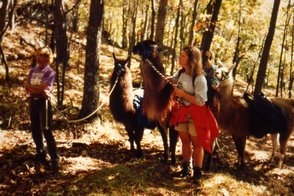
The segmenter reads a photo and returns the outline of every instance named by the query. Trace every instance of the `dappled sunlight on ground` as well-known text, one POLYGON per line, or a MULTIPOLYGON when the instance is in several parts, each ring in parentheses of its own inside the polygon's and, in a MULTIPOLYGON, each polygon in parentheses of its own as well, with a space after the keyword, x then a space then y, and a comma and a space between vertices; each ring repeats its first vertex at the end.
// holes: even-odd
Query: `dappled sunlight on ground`
MULTIPOLYGON (((284 169, 277 169, 277 160, 279 153, 272 163, 268 162, 271 155, 271 142, 269 137, 258 140, 251 137, 247 140, 246 151, 246 169, 238 170, 235 164, 237 160, 237 152, 230 135, 222 133, 219 139, 219 147, 213 155, 211 171, 204 174, 201 186, 191 185, 191 178, 178 179, 172 177, 172 172, 180 169, 181 153, 181 143, 177 143, 177 165, 173 166, 162 162, 163 152, 162 140, 158 130, 145 130, 142 142, 142 147, 144 155, 143 159, 137 159, 131 151, 126 130, 122 125, 114 121, 109 110, 109 79, 113 66, 112 51, 117 57, 124 58, 128 57, 126 52, 103 44, 99 70, 100 94, 99 105, 104 104, 99 111, 99 119, 92 122, 67 123, 66 119, 69 120, 76 119, 81 106, 83 87, 83 65, 84 57, 76 51, 72 51, 73 56, 81 60, 79 67, 75 61, 71 61, 71 70, 66 73, 67 82, 64 102, 65 108, 61 111, 65 118, 62 117, 54 110, 54 133, 61 160, 60 164, 61 168, 57 174, 48 172, 38 173, 34 170, 34 162, 35 148, 30 131, 30 124, 28 112, 28 105, 22 83, 30 67, 30 60, 12 62, 10 72, 12 80, 8 85, 1 79, 1 99, 5 107, 5 120, 12 118, 9 128, 6 122, 2 125, 0 132, 0 195, 20 195, 43 194, 78 195, 196 195, 289 195, 294 193, 293 183, 294 179, 294 135, 290 138, 284 169)), ((141 79, 138 60, 136 56, 132 61, 131 71, 136 85, 140 87, 141 79)), ((7 48, 7 54, 19 53, 15 49, 24 51, 28 55, 32 49, 26 49, 18 45, 7 48)), ((236 93, 242 95, 246 86, 244 82, 237 80, 236 93)), ((29 35, 26 39, 33 42, 34 38, 29 35)), ((22 30, 24 37, 31 32, 22 30)), ((4 68, 0 67, 1 75, 4 68)))
POLYGON ((232 176, 227 174, 216 174, 206 181, 206 182, 203 188, 203 189, 207 190, 205 192, 210 195, 218 195, 216 194, 229 195, 231 194, 236 195, 241 195, 239 196, 246 195, 250 195, 254 192, 254 195, 265 194, 265 195, 270 193, 265 190, 268 189, 264 186, 252 186, 251 184, 237 180, 232 176))
POLYGON ((63 162, 66 167, 63 167, 62 173, 67 174, 69 174, 68 173, 72 175, 83 171, 91 172, 92 171, 99 170, 104 167, 109 167, 109 164, 108 164, 103 161, 102 161, 85 156, 78 156, 80 157, 75 157, 63 158, 63 162))

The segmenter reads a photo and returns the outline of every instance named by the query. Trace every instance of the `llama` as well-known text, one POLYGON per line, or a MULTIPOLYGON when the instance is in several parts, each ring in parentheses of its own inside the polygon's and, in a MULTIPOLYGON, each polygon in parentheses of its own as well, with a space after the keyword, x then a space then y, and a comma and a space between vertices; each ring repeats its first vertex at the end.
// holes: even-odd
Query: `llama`
POLYGON ((114 69, 110 79, 110 89, 114 89, 113 90, 110 95, 109 102, 110 110, 115 120, 123 124, 128 134, 130 145, 130 151, 135 152, 134 141, 137 147, 136 154, 139 158, 143 156, 141 145, 141 141, 143 137, 144 128, 148 128, 153 129, 156 127, 158 127, 162 137, 164 145, 164 161, 167 161, 168 157, 168 150, 167 137, 164 128, 160 126, 158 122, 154 121, 147 121, 146 117, 142 113, 139 107, 135 107, 139 104, 140 100, 134 95, 132 83, 132 78, 130 70, 126 65, 129 59, 125 60, 117 59, 113 53, 114 63, 114 69))
MULTIPOLYGON (((133 49, 133 53, 140 55, 141 59, 140 67, 143 79, 144 96, 143 99, 143 113, 151 120, 157 120, 163 128, 168 131, 168 120, 167 118, 169 113, 172 109, 173 104, 174 104, 172 96, 173 91, 173 87, 165 78, 165 70, 162 63, 161 58, 159 54, 160 50, 156 43, 151 40, 145 40, 136 44, 133 49)), ((170 127, 169 130, 170 147, 171 159, 171 164, 174 165, 176 164, 176 145, 178 138, 178 134, 176 130, 172 127, 170 127)))
MULTIPOLYGON (((294 99, 274 98, 272 98, 270 99, 272 103, 280 108, 286 116, 286 120, 287 120, 286 124, 287 126, 285 132, 279 132, 279 136, 280 150, 281 156, 279 162, 279 168, 282 168, 285 157, 286 152, 287 148, 287 142, 288 142, 293 130, 294 130, 294 99)), ((272 144, 273 145, 272 152, 271 160, 273 160, 274 157, 276 152, 277 146, 277 134, 271 134, 272 144)))
POLYGON ((154 41, 150 40, 145 40, 138 43, 133 49, 134 54, 139 54, 141 57, 141 62, 140 66, 143 79, 144 96, 143 99, 143 111, 150 120, 155 120, 163 123, 166 119, 168 114, 171 110, 173 105, 173 100, 171 96, 173 92, 173 86, 164 78, 165 72, 159 53, 160 51, 157 45, 154 41))
MULTIPOLYGON (((225 68, 219 70, 217 75, 220 81, 220 91, 221 97, 220 110, 220 114, 217 120, 221 129, 227 131, 231 134, 237 150, 238 154, 238 158, 237 165, 241 168, 245 167, 244 160, 244 152, 246 144, 246 140, 248 136, 253 135, 259 135, 251 131, 257 131, 252 129, 251 123, 253 119, 250 112, 250 107, 244 97, 237 96, 233 96, 233 79, 231 76, 230 70, 225 71, 225 68)), ((283 125, 278 126, 279 130, 275 130, 280 134, 280 151, 282 156, 279 161, 279 167, 282 168, 285 155, 286 151, 287 143, 292 132, 294 127, 294 99, 273 98, 269 100, 276 106, 285 114, 286 124, 286 129, 283 130, 283 125)), ((275 154, 277 133, 272 135, 273 145, 273 150, 271 160, 275 154)), ((266 133, 272 133, 271 131, 266 133)))

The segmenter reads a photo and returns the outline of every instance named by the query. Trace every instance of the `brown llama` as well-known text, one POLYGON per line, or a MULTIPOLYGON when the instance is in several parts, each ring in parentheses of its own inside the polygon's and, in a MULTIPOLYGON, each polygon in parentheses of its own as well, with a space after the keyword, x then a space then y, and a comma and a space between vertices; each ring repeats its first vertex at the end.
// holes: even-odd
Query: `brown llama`
POLYGON ((161 121, 165 121, 168 114, 171 111, 173 103, 173 100, 171 96, 173 92, 173 86, 164 78, 165 72, 159 53, 160 51, 157 45, 154 41, 150 40, 145 40, 138 43, 134 46, 133 50, 134 54, 139 54, 141 58, 141 62, 140 66, 143 79, 144 96, 143 99, 143 112, 147 115, 148 119, 152 120, 161 121))
MULTIPOLYGON (((287 127, 285 132, 279 134, 280 151, 281 155, 279 162, 279 168, 282 168, 286 153, 287 148, 287 144, 294 128, 294 99, 275 98, 271 98, 271 102, 280 108, 286 115, 287 122, 286 123, 287 127)), ((272 144, 273 145, 272 152, 271 160, 273 160, 274 157, 276 152, 277 146, 277 136, 278 134, 271 134, 272 144)))
MULTIPOLYGON (((171 110, 174 103, 173 102, 172 94, 173 92, 173 86, 164 78, 165 74, 165 70, 162 63, 160 55, 160 49, 154 41, 150 40, 145 40, 136 44, 133 49, 133 53, 140 55, 141 59, 140 67, 143 79, 144 96, 143 99, 143 112, 150 120, 154 120, 159 121, 161 125, 166 131, 168 128, 168 124, 167 119, 168 115, 171 110)), ((171 160, 171 164, 175 165, 176 161, 176 155, 175 153, 176 149, 176 145, 178 138, 178 134, 173 127, 170 127, 169 132, 170 146, 171 160)))
POLYGON ((135 107, 140 105, 140 99, 134 95, 132 83, 132 76, 129 67, 126 65, 129 59, 125 60, 117 59, 113 53, 114 63, 114 68, 110 80, 110 88, 112 91, 110 95, 109 102, 110 110, 115 120, 123 124, 128 134, 130 145, 130 150, 135 152, 134 141, 137 147, 136 156, 140 158, 143 154, 141 147, 141 141, 143 137, 144 128, 155 129, 153 128, 158 127, 162 137, 164 145, 164 161, 167 161, 168 157, 168 149, 167 138, 165 130, 160 126, 158 122, 154 121, 148 121, 146 117, 142 113, 139 107, 135 107))
MULTIPOLYGON (((220 81, 220 91, 221 97, 220 110, 220 114, 217 120, 222 130, 227 131, 231 134, 235 144, 238 154, 238 159, 237 163, 240 169, 245 166, 244 161, 244 152, 246 144, 246 140, 248 136, 255 135, 259 135, 258 130, 252 130, 252 125, 251 127, 253 121, 259 121, 259 119, 253 119, 252 113, 250 113, 250 106, 247 101, 243 97, 237 96, 233 96, 233 79, 231 76, 230 70, 226 70, 225 66, 224 68, 219 70, 218 74, 220 81)), ((280 137, 280 152, 282 156, 279 161, 279 167, 282 168, 287 146, 287 143, 292 132, 294 127, 294 99, 275 98, 271 98, 270 101, 281 110, 284 115, 285 113, 285 123, 277 126, 279 130, 275 130, 275 133, 279 133, 280 137), (286 123, 286 126, 283 125, 286 123)), ((272 134, 273 132, 266 132, 274 135, 272 136, 273 144, 273 150, 271 160, 275 154, 276 146, 276 140, 277 134, 272 134)))

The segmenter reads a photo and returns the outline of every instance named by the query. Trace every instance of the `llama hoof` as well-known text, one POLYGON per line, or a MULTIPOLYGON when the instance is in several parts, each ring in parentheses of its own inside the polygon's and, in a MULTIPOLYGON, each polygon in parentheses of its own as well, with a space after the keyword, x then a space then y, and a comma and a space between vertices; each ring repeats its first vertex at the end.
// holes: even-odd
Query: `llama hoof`
POLYGON ((166 164, 168 161, 169 160, 165 158, 161 158, 163 159, 160 159, 160 163, 166 164))
POLYGON ((242 164, 236 163, 237 170, 239 171, 243 171, 245 168, 245 164, 242 164))
POLYGON ((136 154, 136 150, 133 148, 131 148, 130 151, 132 154, 136 154))
POLYGON ((167 163, 169 158, 168 154, 164 153, 162 158, 160 158, 160 163, 162 163, 166 164, 167 163))
POLYGON ((176 165, 176 159, 172 158, 171 161, 171 163, 170 164, 174 166, 176 165))
POLYGON ((200 189, 202 184, 201 182, 201 179, 192 178, 192 184, 199 187, 200 189))
POLYGON ((139 159, 143 158, 143 152, 141 151, 137 151, 136 153, 136 157, 139 159))
POLYGON ((283 169, 283 161, 280 160, 278 164, 278 168, 281 169, 283 169))
POLYGON ((163 161, 166 162, 168 162, 169 156, 168 155, 164 155, 163 157, 163 161))

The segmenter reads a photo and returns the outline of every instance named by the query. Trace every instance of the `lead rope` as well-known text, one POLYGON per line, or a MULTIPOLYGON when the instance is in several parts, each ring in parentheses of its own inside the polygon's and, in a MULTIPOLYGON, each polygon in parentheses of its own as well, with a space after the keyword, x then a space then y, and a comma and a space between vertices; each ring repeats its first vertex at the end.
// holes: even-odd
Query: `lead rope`
MULTIPOLYGON (((59 115, 63 117, 66 121, 68 123, 73 123, 83 121, 89 118, 101 109, 101 107, 105 105, 105 102, 103 102, 97 109, 87 116, 83 118, 75 120, 68 120, 66 116, 62 114, 58 108, 53 103, 52 105, 56 110, 59 115)), ((119 73, 112 88, 109 93, 108 96, 110 96, 115 88, 118 82, 119 78, 120 72, 119 73)), ((51 98, 57 99, 53 97, 53 95, 51 95, 51 98)))
POLYGON ((49 131, 47 130, 49 130, 48 121, 48 99, 46 99, 45 102, 45 130, 49 131))
POLYGON ((169 80, 168 80, 166 76, 159 71, 153 64, 154 63, 150 62, 150 60, 146 58, 147 59, 144 59, 151 67, 158 75, 174 87, 177 87, 177 85, 173 83, 169 80))

